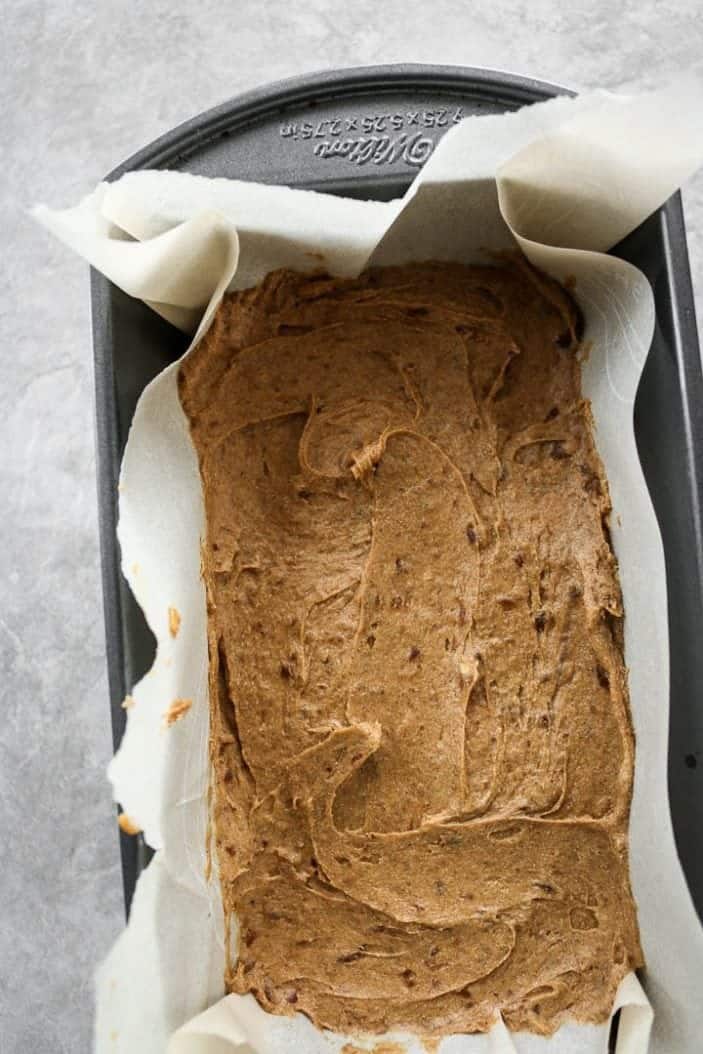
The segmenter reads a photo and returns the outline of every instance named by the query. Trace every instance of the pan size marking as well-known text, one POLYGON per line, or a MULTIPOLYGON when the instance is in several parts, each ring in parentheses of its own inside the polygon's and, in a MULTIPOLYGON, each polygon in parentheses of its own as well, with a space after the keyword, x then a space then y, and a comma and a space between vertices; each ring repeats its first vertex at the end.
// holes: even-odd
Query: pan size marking
POLYGON ((461 121, 464 115, 461 107, 364 115, 349 115, 327 118, 316 121, 290 122, 280 126, 279 133, 282 138, 311 141, 313 153, 321 159, 341 158, 357 166, 372 164, 379 166, 401 162, 412 167, 421 167, 431 154, 438 138, 437 133, 461 121), (425 134, 432 129, 436 135, 425 134))

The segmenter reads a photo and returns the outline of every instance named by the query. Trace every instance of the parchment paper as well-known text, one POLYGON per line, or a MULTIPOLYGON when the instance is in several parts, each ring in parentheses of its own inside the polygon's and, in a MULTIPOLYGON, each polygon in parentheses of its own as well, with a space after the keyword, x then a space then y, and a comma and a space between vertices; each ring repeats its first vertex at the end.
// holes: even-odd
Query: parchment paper
MULTIPOLYGON (((703 1046, 703 1010, 698 979, 703 968, 703 936, 675 853, 667 796, 668 652, 665 578, 661 541, 638 461, 632 423, 633 399, 654 328, 652 289, 637 268, 602 254, 665 200, 703 159, 701 82, 692 78, 638 99, 604 94, 554 100, 507 115, 469 118, 448 132, 402 202, 362 203, 305 192, 162 172, 129 174, 66 212, 36 209, 37 218, 116 283, 200 339, 225 289, 247 287, 277 265, 354 275, 368 262, 384 264, 434 258, 486 262, 484 251, 519 245, 536 264, 561 279, 574 276, 592 350, 583 367, 583 389, 593 406, 597 443, 609 479, 614 508, 612 530, 626 608, 625 640, 637 750, 630 837, 631 872, 647 963, 646 990, 655 1012, 650 1049, 657 1054, 692 1054, 703 1046)), ((138 883, 129 924, 98 973, 96 1051, 105 1054, 231 1054, 251 1050, 259 1054, 339 1052, 350 1038, 318 1031, 301 1014, 289 1019, 266 1014, 250 996, 223 996, 222 910, 216 878, 205 882, 208 707, 205 599, 199 572, 199 542, 205 526, 196 458, 176 392, 177 363, 143 391, 121 468, 119 537, 125 574, 158 642, 154 667, 135 688, 124 741, 109 770, 116 798, 158 852, 138 883), (173 699, 192 698, 191 712, 167 730, 161 718, 173 699), (168 632, 168 607, 178 608, 183 622, 176 640, 168 632)), ((567 1024, 550 1040, 523 1033, 511 1036, 501 1021, 488 1035, 444 1039, 439 1054, 599 1054, 607 1049, 608 1028, 567 1024)), ((617 1054, 645 1054, 652 1010, 632 974, 622 984, 615 1006, 623 1006, 617 1054)), ((416 1038, 385 1036, 413 1054, 422 1050, 416 1038)), ((381 1037, 352 1041, 371 1051, 381 1037)))

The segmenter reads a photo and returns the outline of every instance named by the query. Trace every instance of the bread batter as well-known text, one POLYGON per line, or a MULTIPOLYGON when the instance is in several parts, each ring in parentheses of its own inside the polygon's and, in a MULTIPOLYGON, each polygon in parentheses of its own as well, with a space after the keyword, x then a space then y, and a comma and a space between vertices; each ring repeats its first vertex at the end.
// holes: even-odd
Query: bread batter
POLYGON ((305 1013, 318 1026, 352 1033, 404 1028, 425 1036, 488 1030, 500 1010, 508 1026, 549 1035, 568 1017, 587 1023, 606 1020, 622 976, 643 963, 626 859, 634 748, 622 647, 622 601, 608 530, 609 492, 580 390, 578 313, 569 294, 519 258, 484 268, 432 263, 371 271, 352 281, 274 272, 257 288, 226 297, 208 333, 180 370, 180 392, 200 462, 207 522, 202 565, 208 600, 214 835, 226 918, 238 922, 237 952, 227 968, 227 990, 252 994, 272 1014, 305 1013))

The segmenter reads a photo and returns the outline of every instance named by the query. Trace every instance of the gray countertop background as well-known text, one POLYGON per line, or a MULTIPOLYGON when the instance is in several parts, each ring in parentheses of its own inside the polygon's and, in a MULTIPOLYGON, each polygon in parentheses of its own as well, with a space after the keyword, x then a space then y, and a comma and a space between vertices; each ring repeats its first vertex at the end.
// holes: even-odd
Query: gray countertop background
MULTIPOLYGON (((647 86, 701 60, 703 36, 700 0, 596 0, 588 3, 511 0, 385 0, 309 0, 305 5, 278 0, 112 3, 105 0, 15 0, 2 6, 0 60, 0 222, 4 244, 0 301, 0 541, 0 1054, 86 1052, 92 1043, 92 970, 124 925, 116 820, 104 772, 111 753, 95 498, 92 370, 87 268, 28 219, 22 210, 36 201, 71 205, 126 156, 181 121, 242 91, 283 77, 324 68, 405 61, 498 67, 579 88, 647 86)), ((700 175, 684 192, 694 284, 700 312, 703 301, 703 179, 700 175)))

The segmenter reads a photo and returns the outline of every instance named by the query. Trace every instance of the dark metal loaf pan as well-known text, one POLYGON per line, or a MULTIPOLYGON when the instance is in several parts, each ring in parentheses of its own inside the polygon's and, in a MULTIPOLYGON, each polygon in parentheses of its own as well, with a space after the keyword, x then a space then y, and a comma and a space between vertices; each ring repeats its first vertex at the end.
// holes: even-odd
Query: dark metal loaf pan
MULTIPOLYGON (((563 90, 533 79, 474 69, 403 65, 328 72, 291 80, 246 94, 193 119, 149 145, 109 175, 111 180, 132 169, 171 168, 207 175, 283 184, 364 198, 390 199, 403 193, 441 135, 464 115, 507 111, 557 94, 563 90)), ((703 620, 703 544, 701 498, 703 491, 703 384, 680 194, 675 195, 612 252, 636 264, 649 278, 656 296, 657 327, 634 407, 639 452, 663 536, 666 559, 671 665, 670 704, 669 789, 677 846, 699 914, 703 917, 703 855, 697 849, 703 835, 703 652, 699 639, 703 620)), ((145 385, 186 348, 185 336, 93 271, 92 302, 97 411, 98 485, 105 614, 113 734, 116 748, 124 730, 125 715, 120 705, 126 693, 152 664, 153 640, 121 574, 115 533, 118 469, 136 402, 145 385)), ((125 898, 128 907, 136 879, 148 856, 141 841, 121 835, 125 898)))

